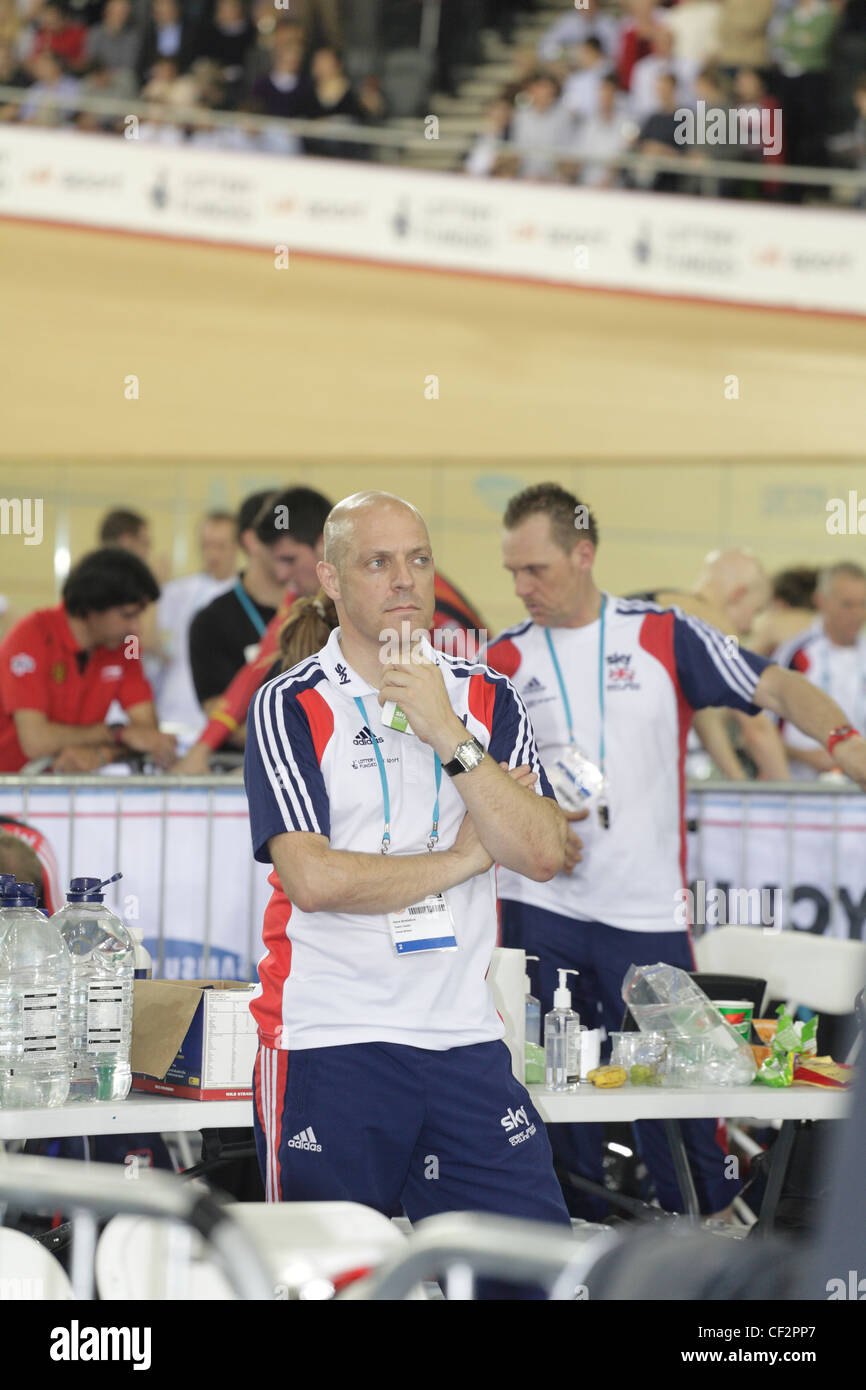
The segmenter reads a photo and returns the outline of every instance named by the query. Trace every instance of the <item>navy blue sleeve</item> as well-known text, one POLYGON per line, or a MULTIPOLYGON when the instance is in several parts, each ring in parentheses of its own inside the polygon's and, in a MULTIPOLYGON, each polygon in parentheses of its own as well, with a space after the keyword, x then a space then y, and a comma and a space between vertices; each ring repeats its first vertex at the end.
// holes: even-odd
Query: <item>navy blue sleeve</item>
POLYGON ((754 690, 764 670, 771 662, 741 647, 735 637, 726 635, 697 617, 674 610, 674 656, 678 681, 684 695, 694 709, 723 706, 737 709, 749 715, 759 714, 762 708, 753 701, 754 690))
POLYGON ((267 840, 278 834, 298 830, 330 836, 329 800, 306 713, 295 697, 275 680, 261 687, 251 703, 247 719, 244 772, 254 856, 260 862, 271 863, 267 840))
POLYGON ((506 676, 495 675, 495 696, 490 741, 487 752, 498 762, 506 762, 509 768, 527 764, 538 774, 538 781, 535 786, 536 793, 555 799, 553 790, 539 757, 534 733, 528 713, 520 696, 506 676))

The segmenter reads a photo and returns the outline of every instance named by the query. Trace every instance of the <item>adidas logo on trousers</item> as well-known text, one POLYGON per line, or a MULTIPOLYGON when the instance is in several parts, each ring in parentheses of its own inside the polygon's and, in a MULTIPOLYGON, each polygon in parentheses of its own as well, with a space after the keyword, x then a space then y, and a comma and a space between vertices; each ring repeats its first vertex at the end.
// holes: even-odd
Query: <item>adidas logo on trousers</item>
POLYGON ((306 1129, 306 1130, 296 1135, 289 1141, 287 1146, 293 1148, 318 1152, 322 1152, 322 1147, 317 1141, 311 1126, 306 1129))

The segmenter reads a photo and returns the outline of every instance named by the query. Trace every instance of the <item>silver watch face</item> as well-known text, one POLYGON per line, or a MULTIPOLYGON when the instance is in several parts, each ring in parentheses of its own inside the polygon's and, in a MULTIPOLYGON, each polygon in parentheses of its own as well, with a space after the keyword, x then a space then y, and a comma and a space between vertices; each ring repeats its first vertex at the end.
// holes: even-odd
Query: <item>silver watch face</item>
POLYGON ((474 738, 470 738, 459 745, 455 752, 455 757, 461 764, 465 770, 470 770, 479 765, 484 756, 484 750, 474 738))

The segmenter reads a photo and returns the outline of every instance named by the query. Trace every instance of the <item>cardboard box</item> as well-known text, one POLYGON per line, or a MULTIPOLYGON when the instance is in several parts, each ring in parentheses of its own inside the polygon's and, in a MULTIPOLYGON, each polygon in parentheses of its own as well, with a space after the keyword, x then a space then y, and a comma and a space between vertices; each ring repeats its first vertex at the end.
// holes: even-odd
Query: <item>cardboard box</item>
POLYGON ((135 980, 131 1060, 133 1089, 202 1100, 251 1098, 252 1075, 258 1042, 255 1021, 248 1008, 255 986, 231 981, 185 981, 135 980))

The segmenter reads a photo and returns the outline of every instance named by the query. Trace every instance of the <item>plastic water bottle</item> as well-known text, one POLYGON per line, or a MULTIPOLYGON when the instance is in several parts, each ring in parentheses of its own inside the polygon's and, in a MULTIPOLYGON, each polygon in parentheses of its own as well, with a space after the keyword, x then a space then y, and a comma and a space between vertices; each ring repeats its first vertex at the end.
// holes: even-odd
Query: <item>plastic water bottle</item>
POLYGON ((153 963, 149 952, 143 943, 143 928, 128 925, 127 929, 133 940, 135 954, 134 963, 134 979, 152 979, 153 963))
POLYGON ((3 912, 5 905, 5 897, 7 893, 11 893, 14 888, 15 882, 15 878, 14 874, 0 873, 0 940, 5 931, 3 912))
POLYGON ((18 883, 4 894, 0 938, 0 1105, 9 1108, 38 1108, 62 1105, 68 1098, 70 1075, 68 1022, 71 964, 63 939, 54 924, 37 908, 35 886, 31 883, 18 883))
POLYGON ((71 1069, 69 1101, 117 1101, 126 1098, 131 1086, 130 1054, 132 1027, 134 964, 134 943, 124 923, 104 905, 103 882, 98 878, 72 878, 65 905, 50 920, 62 936, 71 959, 70 1012, 69 1021, 71 1069))

